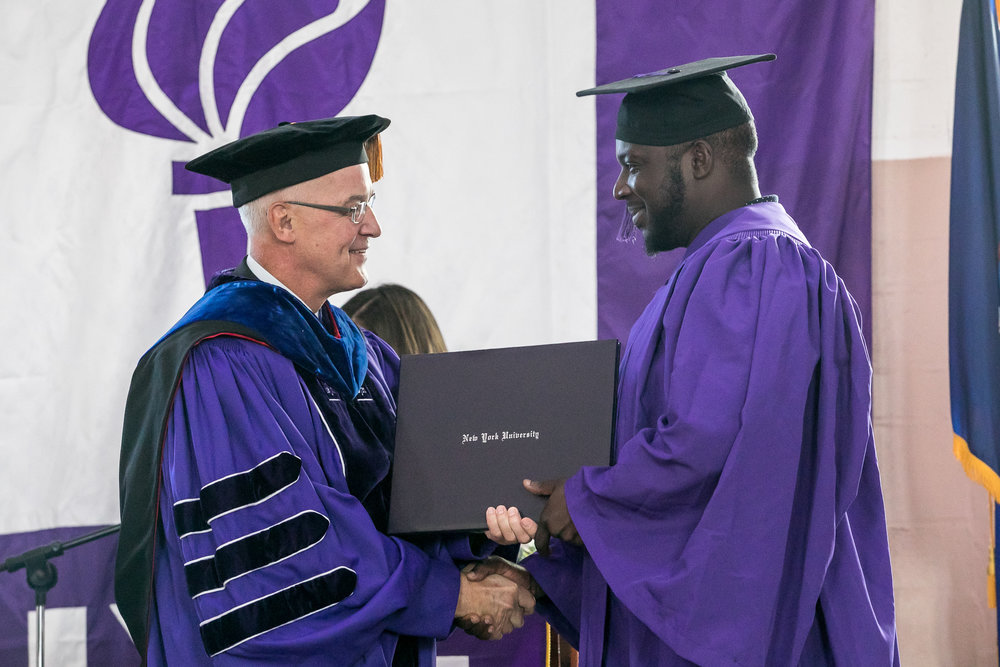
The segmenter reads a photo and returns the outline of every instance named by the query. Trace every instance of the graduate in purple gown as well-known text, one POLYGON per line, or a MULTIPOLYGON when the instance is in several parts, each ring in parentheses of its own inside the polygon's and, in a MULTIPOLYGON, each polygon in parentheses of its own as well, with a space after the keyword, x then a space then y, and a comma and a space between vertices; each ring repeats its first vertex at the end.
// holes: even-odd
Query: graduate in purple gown
POLYGON ((613 189, 651 254, 685 246, 685 258, 633 326, 621 363, 614 465, 584 469, 567 480, 525 483, 531 491, 550 497, 537 525, 502 506, 488 513, 491 537, 521 543, 533 535, 540 552, 517 566, 491 559, 478 571, 503 573, 534 589, 543 615, 580 648, 580 665, 898 665, 892 582, 883 504, 871 426, 871 369, 856 304, 832 266, 814 249, 774 196, 761 197, 752 160, 757 143, 751 110, 724 70, 774 58, 767 56, 710 59, 582 92, 586 94, 626 93, 618 115, 616 151, 622 169, 613 189))
POLYGON ((228 182, 248 232, 249 253, 242 266, 216 277, 205 296, 142 358, 134 375, 126 410, 121 463, 122 527, 116 565, 116 600, 145 664, 432 665, 435 639, 446 637, 456 624, 485 623, 494 639, 520 626, 535 604, 531 594, 507 578, 469 580, 460 566, 485 555, 486 540, 424 539, 418 544, 386 535, 399 357, 383 340, 359 330, 342 311, 327 304, 330 295, 365 285, 365 254, 381 230, 371 203, 381 164, 379 134, 390 122, 375 115, 288 124, 226 145, 189 163, 187 168, 228 182))

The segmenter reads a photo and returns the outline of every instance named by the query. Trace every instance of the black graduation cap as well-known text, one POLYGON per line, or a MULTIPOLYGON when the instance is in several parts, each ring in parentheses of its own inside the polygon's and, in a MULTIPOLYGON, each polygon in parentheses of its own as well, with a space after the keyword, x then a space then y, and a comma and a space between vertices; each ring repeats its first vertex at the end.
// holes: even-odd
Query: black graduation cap
POLYGON ((616 139, 643 145, 668 146, 706 136, 751 120, 753 116, 742 94, 726 74, 726 70, 757 62, 775 60, 775 54, 754 55, 710 58, 633 77, 577 92, 577 96, 626 93, 618 112, 616 139))
POLYGON ((238 207, 261 196, 353 165, 369 163, 373 181, 381 177, 381 150, 378 135, 390 124, 390 120, 376 115, 348 116, 292 123, 283 123, 277 127, 237 140, 211 151, 187 163, 185 169, 216 178, 232 186, 233 206, 238 207))

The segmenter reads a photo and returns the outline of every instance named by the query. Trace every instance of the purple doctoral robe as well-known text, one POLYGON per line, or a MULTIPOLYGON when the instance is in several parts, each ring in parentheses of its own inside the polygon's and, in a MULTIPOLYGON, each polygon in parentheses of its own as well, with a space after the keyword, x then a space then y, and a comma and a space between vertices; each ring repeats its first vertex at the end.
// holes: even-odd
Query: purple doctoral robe
POLYGON ((871 368, 855 302, 832 268, 809 243, 779 203, 764 203, 733 210, 709 224, 690 245, 680 266, 635 323, 621 361, 614 465, 583 469, 565 483, 566 504, 586 548, 555 542, 551 559, 533 556, 525 562, 549 597, 538 607, 564 635, 579 642, 581 665, 898 665, 892 584, 884 510, 871 426, 871 368))
MULTIPOLYGON (((428 540, 420 545, 385 535, 399 357, 375 335, 359 332, 343 313, 326 308, 324 325, 285 290, 256 282, 233 282, 214 289, 156 349, 162 348, 193 327, 221 328, 222 333, 195 336, 197 342, 184 354, 178 382, 169 397, 161 444, 145 437, 141 448, 154 448, 151 459, 130 442, 123 453, 123 541, 120 547, 116 588, 134 638, 151 665, 253 664, 298 665, 431 665, 434 659, 434 640, 450 633, 460 584, 456 562, 482 556, 471 552, 468 539, 428 540), (157 515, 147 519, 158 524, 152 544, 142 534, 144 497, 152 499, 157 515), (149 584, 142 573, 152 571, 151 596, 138 596, 149 584), (237 325, 214 324, 232 314, 237 325), (149 471, 160 471, 159 480, 149 478, 149 471)), ((133 393, 126 421, 138 423, 144 410, 159 410, 133 393)), ((144 382, 170 384, 170 373, 144 373, 144 382)))

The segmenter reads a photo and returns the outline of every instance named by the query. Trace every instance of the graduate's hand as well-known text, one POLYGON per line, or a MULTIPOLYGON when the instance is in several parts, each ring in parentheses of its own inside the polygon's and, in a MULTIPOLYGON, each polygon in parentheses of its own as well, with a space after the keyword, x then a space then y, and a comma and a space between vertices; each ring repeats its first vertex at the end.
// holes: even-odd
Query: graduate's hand
POLYGON ((536 495, 549 497, 540 515, 534 539, 538 552, 545 557, 550 554, 549 546, 550 535, 565 541, 582 547, 583 543, 570 516, 564 494, 564 487, 565 479, 539 482, 530 480, 524 480, 523 484, 528 491, 536 495))
POLYGON ((455 614, 456 624, 482 639, 498 639, 523 625, 525 615, 534 612, 534 598, 529 591, 519 586, 514 582, 497 574, 492 574, 482 578, 470 579, 467 572, 463 571, 461 575, 459 596, 455 614))
POLYGON ((516 507, 507 508, 502 505, 487 508, 486 517, 488 529, 484 534, 489 539, 500 545, 525 544, 533 540, 537 527, 536 522, 530 518, 522 517, 516 507))
MULTIPOLYGON (((481 581, 491 575, 500 575, 516 583, 523 591, 527 591, 532 597, 531 603, 526 599, 522 601, 533 606, 533 599, 545 595, 528 571, 523 568, 497 556, 492 556, 484 560, 469 564, 463 570, 469 581, 481 581)), ((456 625, 468 633, 481 639, 491 639, 490 631, 491 619, 486 619, 474 614, 456 620, 456 625)))
POLYGON ((468 634, 482 640, 489 640, 494 639, 489 633, 490 625, 477 615, 471 615, 460 618, 456 618, 455 625, 463 630, 468 634))

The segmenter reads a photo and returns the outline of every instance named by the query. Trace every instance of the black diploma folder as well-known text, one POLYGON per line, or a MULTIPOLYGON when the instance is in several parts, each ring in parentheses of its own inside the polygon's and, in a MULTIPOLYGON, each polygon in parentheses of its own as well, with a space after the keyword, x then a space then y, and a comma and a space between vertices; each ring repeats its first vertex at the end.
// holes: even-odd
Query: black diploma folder
POLYGON ((615 402, 619 346, 618 340, 594 341, 407 356, 401 358, 398 408, 388 530, 389 534, 415 534, 432 532, 485 531, 485 509, 501 504, 518 507, 522 514, 537 520, 546 500, 523 489, 523 478, 540 481, 570 477, 583 466, 607 466, 610 460, 614 432, 615 402))

